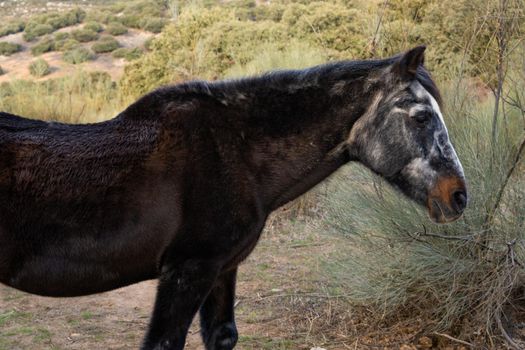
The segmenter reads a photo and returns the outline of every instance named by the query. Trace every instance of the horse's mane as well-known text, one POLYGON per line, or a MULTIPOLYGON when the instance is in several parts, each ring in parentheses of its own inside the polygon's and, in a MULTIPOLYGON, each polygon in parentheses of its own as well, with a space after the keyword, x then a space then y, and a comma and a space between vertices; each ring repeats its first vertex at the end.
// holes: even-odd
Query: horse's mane
MULTIPOLYGON (((152 95, 159 96, 163 95, 172 97, 176 99, 186 97, 208 96, 219 100, 224 99, 235 99, 244 93, 259 92, 267 89, 280 90, 289 90, 312 87, 333 83, 344 80, 350 81, 371 72, 380 70, 392 64, 397 60, 398 56, 384 59, 366 60, 351 60, 332 62, 304 69, 277 70, 251 77, 213 81, 206 81, 198 80, 162 87, 145 96, 152 95)), ((417 71, 415 78, 436 100, 440 105, 442 100, 439 90, 426 69, 421 65, 417 71)))

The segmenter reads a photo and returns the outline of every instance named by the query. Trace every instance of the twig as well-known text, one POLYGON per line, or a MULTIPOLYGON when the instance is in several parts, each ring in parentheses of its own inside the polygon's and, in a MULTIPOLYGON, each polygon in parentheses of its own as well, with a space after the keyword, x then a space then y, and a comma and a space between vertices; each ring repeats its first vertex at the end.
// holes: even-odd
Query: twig
POLYGON ((503 194, 510 179, 518 165, 520 161, 521 156, 525 148, 525 135, 524 135, 517 152, 513 162, 507 173, 505 178, 496 196, 495 202, 491 210, 487 214, 484 225, 486 227, 492 220, 496 211, 499 207, 503 194))
POLYGON ((502 334, 510 346, 515 349, 518 350, 522 349, 522 347, 521 347, 512 339, 503 326, 500 315, 496 315, 496 321, 499 329, 502 334))
POLYGON ((453 337, 447 334, 443 333, 434 332, 433 334, 443 337, 461 344, 466 345, 471 347, 475 347, 475 345, 466 341, 461 340, 453 337))

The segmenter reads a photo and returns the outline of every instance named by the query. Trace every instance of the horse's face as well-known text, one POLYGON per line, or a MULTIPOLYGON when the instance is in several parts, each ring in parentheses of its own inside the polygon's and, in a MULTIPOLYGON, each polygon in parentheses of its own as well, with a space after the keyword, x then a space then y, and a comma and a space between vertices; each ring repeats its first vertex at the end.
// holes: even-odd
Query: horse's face
POLYGON ((449 138, 447 130, 437 100, 440 95, 422 66, 424 47, 418 47, 401 56, 380 78, 378 91, 367 113, 357 121, 352 129, 350 140, 357 150, 357 156, 361 162, 385 178, 409 197, 426 207, 432 220, 439 223, 451 222, 461 216, 467 203, 467 194, 463 169, 449 138))

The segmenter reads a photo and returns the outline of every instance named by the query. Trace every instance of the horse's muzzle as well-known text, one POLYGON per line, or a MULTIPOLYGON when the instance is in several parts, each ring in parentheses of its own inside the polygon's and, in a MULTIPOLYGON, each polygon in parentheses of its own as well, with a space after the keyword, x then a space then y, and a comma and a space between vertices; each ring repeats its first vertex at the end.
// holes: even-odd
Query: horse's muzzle
POLYGON ((467 204, 468 199, 465 181, 462 177, 454 176, 444 177, 439 178, 435 186, 430 191, 428 196, 427 207, 432 220, 437 223, 448 223, 456 220, 460 218, 467 204))

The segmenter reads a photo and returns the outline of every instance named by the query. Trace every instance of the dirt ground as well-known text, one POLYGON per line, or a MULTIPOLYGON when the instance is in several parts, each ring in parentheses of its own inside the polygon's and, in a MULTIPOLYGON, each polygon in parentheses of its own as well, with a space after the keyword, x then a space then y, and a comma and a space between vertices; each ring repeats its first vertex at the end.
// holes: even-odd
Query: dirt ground
MULTIPOLYGON (((330 258, 331 254, 344 245, 344 241, 334 236, 320 234, 306 222, 294 223, 278 219, 271 219, 256 250, 240 268, 236 306, 237 320, 240 337, 237 349, 265 349, 269 350, 308 349, 410 349, 429 348, 427 339, 419 337, 418 322, 389 328, 379 323, 373 324, 367 311, 353 306, 330 285, 323 269, 323 262, 330 258), (389 334, 396 334, 391 340, 389 334)), ((0 350, 35 349, 138 349, 146 329, 155 294, 156 281, 146 281, 125 288, 97 295, 75 298, 49 298, 30 295, 0 285, 0 350)), ((203 349, 199 334, 198 322, 194 322, 187 340, 187 350, 203 349)))
MULTIPOLYGON (((87 71, 103 71, 109 73, 112 79, 116 81, 120 78, 127 63, 123 58, 119 59, 112 58, 111 53, 97 54, 94 60, 75 65, 67 63, 62 60, 63 53, 55 51, 45 53, 36 57, 31 54, 31 47, 38 43, 38 41, 30 43, 26 42, 23 38, 23 33, 17 33, 2 37, 1 41, 16 43, 22 46, 22 50, 9 56, 0 55, 0 65, 5 73, 0 76, 0 83, 11 81, 17 79, 43 80, 61 77, 72 74, 80 69, 87 71), (47 61, 51 69, 51 73, 39 79, 35 79, 29 72, 29 65, 39 57, 47 61)), ((139 30, 129 28, 126 34, 114 37, 119 43, 121 47, 127 48, 142 47, 146 40, 153 36, 154 34, 139 30)), ((82 25, 78 25, 60 29, 56 32, 68 32, 82 27, 82 25)), ((95 41, 81 44, 81 45, 89 49, 95 41)))

